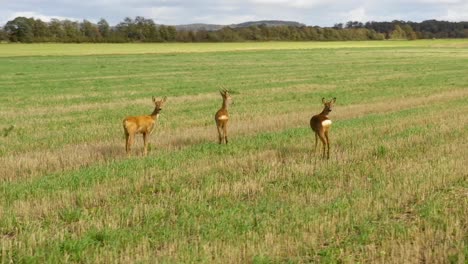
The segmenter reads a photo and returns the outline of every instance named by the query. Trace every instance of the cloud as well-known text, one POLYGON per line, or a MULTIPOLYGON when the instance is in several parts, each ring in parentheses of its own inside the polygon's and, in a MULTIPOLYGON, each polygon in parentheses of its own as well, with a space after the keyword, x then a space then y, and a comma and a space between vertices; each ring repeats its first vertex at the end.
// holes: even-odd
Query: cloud
POLYGON ((466 1, 462 0, 416 0, 415 2, 421 3, 424 4, 460 4, 466 1))
POLYGON ((154 22, 160 24, 162 23, 167 24, 174 24, 176 21, 175 17, 176 18, 183 14, 185 12, 183 9, 176 7, 166 6, 163 6, 159 7, 146 7, 136 8, 137 13, 141 15, 142 16, 149 18, 153 18, 154 22))
POLYGON ((447 7, 444 12, 445 14, 442 15, 436 18, 440 20, 457 21, 468 21, 468 3, 464 3, 466 4, 454 7, 447 7))
POLYGON ((77 19, 72 17, 58 16, 50 16, 31 11, 27 11, 23 12, 13 12, 9 13, 3 17, 2 17, 0 13, 0 25, 5 25, 8 21, 12 20, 17 17, 25 17, 29 18, 32 17, 36 19, 39 19, 45 22, 49 22, 53 19, 66 20, 66 19, 74 21, 79 19, 77 19))
POLYGON ((48 22, 52 20, 52 19, 67 20, 65 19, 72 20, 77 20, 77 19, 72 17, 58 16, 50 16, 37 13, 35 12, 27 11, 25 12, 16 12, 12 14, 11 15, 8 19, 9 20, 13 19, 17 17, 33 17, 37 19, 39 19, 45 22, 48 22))
POLYGON ((368 15, 367 17, 365 8, 361 7, 360 8, 354 9, 348 12, 348 20, 355 21, 365 21, 369 20, 368 15))
POLYGON ((251 0, 250 2, 254 5, 262 5, 275 6, 283 8, 291 7, 294 8, 309 8, 325 3, 325 1, 315 0, 251 0))

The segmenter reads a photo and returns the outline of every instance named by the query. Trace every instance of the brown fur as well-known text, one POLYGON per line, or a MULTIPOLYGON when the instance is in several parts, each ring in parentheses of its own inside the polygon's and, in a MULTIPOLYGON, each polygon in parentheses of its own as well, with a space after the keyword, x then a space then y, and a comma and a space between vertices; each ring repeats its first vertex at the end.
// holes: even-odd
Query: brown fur
POLYGON ((327 146, 327 159, 329 159, 330 153, 330 145, 329 136, 328 136, 331 125, 325 126, 322 125, 322 121, 329 120, 328 115, 332 110, 331 108, 336 101, 336 97, 326 103, 325 98, 322 98, 322 103, 324 104, 324 108, 321 113, 313 116, 310 121, 310 125, 312 129, 315 133, 315 153, 317 149, 318 139, 320 139, 322 143, 323 147, 322 155, 325 159, 325 150, 327 146))
POLYGON ((223 99, 223 103, 221 108, 216 112, 215 116, 215 120, 217 128, 219 139, 219 144, 223 144, 223 140, 224 141, 226 145, 228 143, 228 139, 227 126, 229 118, 228 109, 229 104, 231 103, 232 99, 227 90, 222 90, 224 91, 220 91, 220 93, 223 99))
POLYGON ((147 155, 148 138, 152 131, 162 109, 162 107, 166 101, 166 97, 163 99, 158 101, 153 97, 152 99, 155 106, 154 112, 150 115, 126 117, 123 121, 124 132, 126 137, 126 149, 127 155, 130 155, 132 146, 134 142, 135 135, 140 133, 143 135, 144 145, 144 155, 147 155))

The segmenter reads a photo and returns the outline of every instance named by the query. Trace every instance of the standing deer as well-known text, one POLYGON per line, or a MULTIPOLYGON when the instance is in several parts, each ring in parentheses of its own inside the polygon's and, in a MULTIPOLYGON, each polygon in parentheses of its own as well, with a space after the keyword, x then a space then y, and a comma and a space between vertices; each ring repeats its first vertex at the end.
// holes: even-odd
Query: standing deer
POLYGON ((219 138, 219 144, 222 144, 224 139, 226 145, 228 143, 227 130, 227 124, 229 119, 228 110, 227 112, 228 107, 232 100, 232 99, 229 93, 225 88, 224 90, 220 91, 220 93, 223 99, 222 107, 216 112, 215 117, 219 138))
POLYGON ((134 142, 135 135, 140 133, 143 134, 144 146, 144 155, 147 156, 148 137, 152 132, 154 128, 155 123, 159 116, 163 106, 167 99, 165 96, 162 100, 157 100, 153 95, 152 100, 155 106, 155 108, 151 115, 135 116, 127 117, 123 120, 123 124, 126 140, 126 149, 127 155, 130 155, 132 146, 134 142))
POLYGON ((327 102, 324 97, 321 102, 325 105, 323 111, 319 114, 312 117, 310 121, 310 125, 312 129, 315 133, 315 153, 317 149, 318 139, 319 137, 321 141, 323 146, 323 158, 325 158, 325 149, 327 146, 327 159, 329 159, 330 153, 330 145, 328 133, 331 126, 332 122, 328 117, 328 114, 333 110, 331 109, 336 100, 335 96, 333 99, 327 102))

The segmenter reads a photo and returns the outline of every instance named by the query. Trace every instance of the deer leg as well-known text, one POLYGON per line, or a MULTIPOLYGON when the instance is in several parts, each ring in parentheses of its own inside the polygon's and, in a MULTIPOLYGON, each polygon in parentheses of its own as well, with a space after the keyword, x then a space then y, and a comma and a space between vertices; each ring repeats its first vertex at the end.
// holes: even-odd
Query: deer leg
POLYGON ((222 144, 223 137, 222 134, 222 129, 220 125, 217 125, 217 129, 218 133, 219 144, 222 144))
POLYGON ((319 134, 315 133, 315 144, 314 153, 316 153, 318 144, 318 135, 319 134))
POLYGON ((228 144, 227 127, 227 123, 225 123, 223 127, 224 136, 225 144, 228 144))
POLYGON ((322 143, 322 157, 325 158, 325 153, 326 143, 326 139, 324 134, 323 131, 318 134, 318 135, 322 143))
POLYGON ((129 149, 128 143, 129 141, 129 135, 125 130, 125 139, 126 137, 125 146, 126 152, 128 155, 129 149))
POLYGON ((129 134, 127 142, 127 155, 130 155, 131 153, 131 148, 133 144, 134 140, 134 134, 129 134))
POLYGON ((148 139, 148 133, 143 133, 144 147, 144 151, 143 155, 145 156, 147 155, 148 139))
POLYGON ((325 135, 327 146, 327 159, 329 159, 330 155, 330 144, 328 135, 328 131, 325 131, 324 135, 325 135))

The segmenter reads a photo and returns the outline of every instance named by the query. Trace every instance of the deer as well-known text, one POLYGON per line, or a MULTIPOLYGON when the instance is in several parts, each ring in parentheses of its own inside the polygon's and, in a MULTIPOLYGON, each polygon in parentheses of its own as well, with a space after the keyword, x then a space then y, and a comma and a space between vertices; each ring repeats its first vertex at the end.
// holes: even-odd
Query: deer
POLYGON ((310 120, 310 124, 311 128, 315 134, 315 148, 314 152, 318 151, 317 150, 318 140, 319 138, 323 146, 322 157, 325 158, 325 151, 327 147, 327 159, 329 159, 330 153, 330 149, 329 132, 332 122, 328 117, 328 114, 332 111, 332 107, 336 101, 336 96, 331 100, 326 102, 325 98, 322 98, 322 102, 324 106, 322 112, 318 114, 313 116, 310 120))
POLYGON ((134 142, 135 135, 140 133, 143 135, 144 145, 144 150, 143 155, 145 156, 147 155, 147 151, 149 135, 152 133, 156 122, 159 117, 161 110, 167 99, 165 96, 162 100, 157 100, 153 95, 152 100, 155 106, 153 112, 149 115, 136 116, 132 116, 126 117, 123 121, 123 126, 126 139, 126 151, 127 155, 131 155, 131 148, 134 142))
POLYGON ((215 116, 215 120, 217 128, 219 139, 219 144, 223 144, 223 140, 226 144, 228 144, 228 140, 227 125, 229 119, 228 108, 229 104, 232 102, 232 98, 229 93, 226 89, 220 90, 220 92, 223 99, 222 107, 216 112, 215 116))

